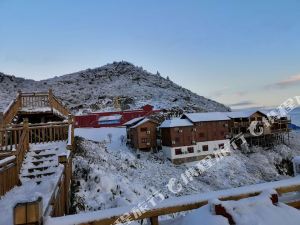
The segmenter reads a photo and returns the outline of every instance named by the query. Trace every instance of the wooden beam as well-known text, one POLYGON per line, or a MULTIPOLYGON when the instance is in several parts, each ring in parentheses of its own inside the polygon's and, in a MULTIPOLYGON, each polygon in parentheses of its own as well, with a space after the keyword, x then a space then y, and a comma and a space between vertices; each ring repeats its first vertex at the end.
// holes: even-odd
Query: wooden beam
POLYGON ((150 220, 151 225, 159 225, 158 219, 157 215, 156 217, 151 217, 150 220))

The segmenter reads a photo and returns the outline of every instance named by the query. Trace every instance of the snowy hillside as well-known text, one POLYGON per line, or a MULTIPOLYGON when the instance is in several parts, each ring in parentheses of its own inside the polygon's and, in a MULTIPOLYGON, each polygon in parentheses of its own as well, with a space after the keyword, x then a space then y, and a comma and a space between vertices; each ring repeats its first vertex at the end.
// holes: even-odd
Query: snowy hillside
POLYGON ((188 90, 157 74, 152 74, 141 68, 127 62, 115 62, 98 68, 86 70, 42 81, 27 80, 5 75, 0 73, 0 112, 4 109, 15 96, 18 89, 25 91, 44 91, 52 88, 55 94, 63 100, 75 112, 85 112, 89 110, 95 111, 100 110, 111 110, 114 106, 113 101, 115 96, 123 97, 125 108, 137 108, 145 104, 151 104, 158 108, 163 108, 167 109, 176 108, 182 109, 189 112, 202 111, 227 111, 230 109, 221 104, 198 95, 188 90))
MULTIPOLYGON (((144 200, 155 191, 161 191, 167 197, 175 197, 166 187, 168 181, 172 178, 180 179, 180 175, 188 168, 185 165, 175 166, 168 161, 162 154, 141 153, 141 159, 136 158, 136 153, 132 150, 127 148, 123 141, 124 139, 125 130, 121 128, 107 128, 105 129, 77 129, 76 134, 85 138, 97 141, 97 142, 85 140, 80 141, 78 150, 75 154, 74 163, 75 194, 74 199, 74 205, 77 212, 82 211, 90 211, 121 206, 138 203, 144 200), (110 142, 108 134, 113 134, 110 142)), ((244 155, 239 151, 233 151, 232 155, 224 158, 198 177, 194 177, 194 180, 187 185, 183 186, 183 190, 176 196, 200 193, 228 188, 237 187, 269 181, 279 180, 287 178, 291 174, 290 161, 294 155, 300 155, 300 144, 299 139, 300 133, 292 133, 291 146, 279 145, 272 149, 263 149, 259 148, 253 149, 253 153, 244 155)))

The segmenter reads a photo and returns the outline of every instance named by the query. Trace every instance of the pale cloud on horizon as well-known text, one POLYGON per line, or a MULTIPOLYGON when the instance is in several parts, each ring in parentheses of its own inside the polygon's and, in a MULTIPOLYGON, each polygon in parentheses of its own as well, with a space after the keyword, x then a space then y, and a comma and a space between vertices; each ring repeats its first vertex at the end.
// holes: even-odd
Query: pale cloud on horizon
POLYGON ((239 107, 252 106, 256 104, 257 103, 252 102, 254 101, 248 100, 244 100, 242 101, 231 104, 230 104, 227 106, 234 107, 239 107))
POLYGON ((269 88, 275 87, 284 88, 292 86, 299 85, 300 83, 300 74, 292 76, 291 76, 286 79, 282 80, 270 85, 267 85, 268 89, 269 88))

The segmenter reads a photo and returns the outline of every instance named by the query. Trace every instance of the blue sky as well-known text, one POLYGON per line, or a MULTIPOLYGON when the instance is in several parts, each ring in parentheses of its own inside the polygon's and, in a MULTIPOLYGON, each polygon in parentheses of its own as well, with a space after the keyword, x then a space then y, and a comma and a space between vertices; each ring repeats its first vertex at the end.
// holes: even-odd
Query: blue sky
POLYGON ((159 0, 144 1, 140 0, 28 0, 0 0, 0 72, 38 80, 99 66, 115 61, 124 60, 131 62, 151 72, 159 71, 162 76, 168 76, 175 82, 199 94, 235 107, 268 106, 276 106, 288 98, 300 94, 300 1, 296 0, 255 0, 251 1, 215 0, 159 0))

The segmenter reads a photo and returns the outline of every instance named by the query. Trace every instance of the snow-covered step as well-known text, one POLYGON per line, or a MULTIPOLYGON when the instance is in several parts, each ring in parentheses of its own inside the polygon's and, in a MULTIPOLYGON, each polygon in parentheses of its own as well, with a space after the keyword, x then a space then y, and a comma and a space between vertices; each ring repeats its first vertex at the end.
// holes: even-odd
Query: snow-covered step
POLYGON ((40 178, 45 176, 49 176, 55 174, 56 170, 52 170, 48 171, 42 171, 36 172, 38 171, 31 173, 26 173, 22 174, 22 177, 27 178, 33 179, 34 178, 40 178))
POLYGON ((43 182, 47 182, 48 178, 54 176, 59 172, 58 156, 62 154, 66 154, 68 150, 66 148, 66 142, 61 142, 56 142, 41 144, 31 145, 29 150, 25 156, 21 170, 20 177, 21 181, 24 182, 29 181, 33 181, 39 184, 43 182))
POLYGON ((35 159, 43 159, 51 157, 57 155, 52 153, 48 153, 46 154, 41 155, 37 155, 31 156, 35 159))
POLYGON ((28 172, 31 173, 35 171, 44 171, 50 168, 57 167, 57 165, 55 166, 46 166, 32 167, 27 169, 28 172))
POLYGON ((50 157, 42 159, 33 159, 31 158, 27 160, 28 159, 25 159, 24 164, 28 164, 31 163, 35 165, 36 165, 46 162, 53 163, 58 161, 57 157, 55 156, 51 157, 50 157))

